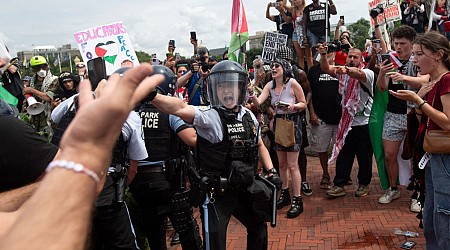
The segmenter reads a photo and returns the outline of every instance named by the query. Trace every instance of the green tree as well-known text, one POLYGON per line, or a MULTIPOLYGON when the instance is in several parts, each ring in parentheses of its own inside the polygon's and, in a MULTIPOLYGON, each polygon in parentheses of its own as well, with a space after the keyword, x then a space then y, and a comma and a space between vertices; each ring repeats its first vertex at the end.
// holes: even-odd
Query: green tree
POLYGON ((249 69, 253 68, 253 61, 257 55, 261 55, 262 53, 262 48, 254 48, 249 50, 245 53, 246 55, 246 60, 247 68, 249 69))
POLYGON ((143 51, 136 51, 136 55, 138 59, 138 61, 142 63, 143 62, 150 62, 151 60, 151 55, 143 51))
POLYGON ((362 50, 364 50, 366 41, 366 39, 370 39, 369 34, 370 27, 370 23, 367 19, 362 18, 357 21, 357 22, 352 24, 348 26, 348 28, 352 35, 352 42, 353 46, 362 50))

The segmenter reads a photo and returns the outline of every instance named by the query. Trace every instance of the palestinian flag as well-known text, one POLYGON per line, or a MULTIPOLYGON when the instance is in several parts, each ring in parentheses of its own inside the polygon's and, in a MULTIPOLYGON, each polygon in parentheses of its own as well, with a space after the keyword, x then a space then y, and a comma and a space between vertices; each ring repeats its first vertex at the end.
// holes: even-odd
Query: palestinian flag
POLYGON ((402 64, 398 58, 398 56, 396 52, 395 51, 391 51, 390 53, 389 51, 390 58, 393 65, 395 69, 402 67, 403 64, 402 64))
POLYGON ((248 41, 249 37, 247 22, 244 8, 242 0, 233 0, 232 12, 231 25, 231 33, 230 46, 228 50, 228 55, 229 59, 237 62, 241 64, 244 63, 244 54, 239 49, 248 41))

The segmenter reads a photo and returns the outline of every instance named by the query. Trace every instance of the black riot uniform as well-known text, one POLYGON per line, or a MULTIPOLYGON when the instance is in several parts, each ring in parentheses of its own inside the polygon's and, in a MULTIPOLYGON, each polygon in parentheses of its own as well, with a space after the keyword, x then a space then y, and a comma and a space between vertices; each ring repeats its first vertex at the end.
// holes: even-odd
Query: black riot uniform
POLYGON ((268 240, 266 218, 261 217, 257 212, 249 192, 249 187, 253 186, 258 160, 258 143, 259 139, 258 122, 252 113, 243 106, 246 98, 247 75, 245 69, 234 61, 223 61, 214 66, 208 78, 208 95, 212 107, 206 110, 194 106, 195 116, 193 124, 197 131, 197 150, 198 174, 190 174, 193 197, 191 202, 201 207, 204 249, 226 249, 226 233, 229 220, 232 215, 240 221, 247 229, 247 249, 267 249, 268 240))
MULTIPOLYGON (((93 219, 91 238, 88 249, 139 249, 137 245, 136 239, 126 204, 124 201, 125 183, 127 172, 125 161, 126 156, 133 160, 145 159, 147 155, 140 128, 140 120, 135 112, 131 112, 128 118, 122 128, 122 132, 118 137, 112 152, 112 159, 103 188, 96 201, 93 219)), ((65 130, 73 119, 75 115, 77 106, 77 94, 62 102, 52 113, 52 119, 57 125, 52 143, 59 145, 60 140, 65 130)))
MULTIPOLYGON (((148 102, 143 102, 138 112, 141 117, 146 146, 149 157, 139 162, 137 175, 130 186, 130 190, 140 209, 143 221, 143 229, 152 250, 167 249, 166 240, 165 217, 169 217, 175 230, 179 233, 182 249, 201 249, 202 245, 198 226, 193 216, 193 210, 188 200, 189 192, 185 185, 186 156, 188 149, 177 135, 181 130, 193 128, 185 124, 180 118, 163 113, 148 102)), ((163 66, 154 66, 154 72, 166 75, 166 80, 159 88, 160 94, 174 95, 176 77, 169 69, 163 66)))

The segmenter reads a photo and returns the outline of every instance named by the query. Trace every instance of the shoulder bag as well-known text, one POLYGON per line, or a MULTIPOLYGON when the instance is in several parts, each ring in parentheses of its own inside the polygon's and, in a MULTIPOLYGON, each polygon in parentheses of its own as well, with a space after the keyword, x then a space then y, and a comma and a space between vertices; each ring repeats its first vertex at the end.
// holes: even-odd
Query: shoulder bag
MULTIPOLYGON (((430 130, 428 129, 429 121, 429 117, 428 119, 427 129, 426 131, 424 139, 423 148, 425 152, 439 154, 449 154, 450 152, 450 133, 446 131, 442 130, 430 130)), ((435 95, 433 99, 432 106, 434 109, 434 103, 440 91, 439 92, 437 88, 435 95)))
MULTIPOLYGON (((276 118, 275 125, 275 142, 279 144, 284 147, 290 147, 294 145, 295 143, 295 126, 294 122, 284 117, 281 118, 276 118)), ((282 93, 284 89, 282 89, 279 96, 278 101, 280 100, 282 93)), ((276 106, 275 109, 275 113, 276 115, 277 108, 276 106)))

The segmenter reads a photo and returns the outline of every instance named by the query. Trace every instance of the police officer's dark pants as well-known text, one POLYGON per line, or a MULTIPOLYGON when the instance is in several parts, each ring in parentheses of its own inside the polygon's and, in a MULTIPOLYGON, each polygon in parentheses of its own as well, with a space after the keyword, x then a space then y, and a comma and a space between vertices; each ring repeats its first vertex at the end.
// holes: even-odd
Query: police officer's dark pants
MULTIPOLYGON (((165 219, 167 215, 174 222, 171 211, 171 201, 172 197, 175 192, 177 183, 171 179, 169 175, 162 173, 138 173, 134 179, 132 184, 130 187, 130 191, 138 204, 142 218, 143 230, 147 238, 149 245, 152 250, 167 249, 166 242, 166 236, 165 219)), ((185 232, 179 232, 181 245, 183 249, 201 249, 201 241, 196 223, 191 223, 187 231, 185 232)))
POLYGON ((336 162, 336 175, 334 179, 334 185, 336 186, 343 187, 345 183, 349 180, 355 156, 356 156, 359 168, 358 175, 358 181, 359 185, 369 185, 372 177, 372 158, 373 152, 369 132, 368 125, 364 125, 360 126, 353 126, 349 132, 345 140, 345 143, 338 156, 336 162))
POLYGON ((128 210, 124 202, 114 202, 110 205, 96 207, 93 220, 92 241, 90 249, 100 250, 131 249, 138 249, 133 227, 130 220, 128 210))
MULTIPOLYGON (((226 236, 227 228, 231 215, 238 219, 247 229, 247 249, 252 250, 256 250, 267 249, 268 245, 267 223, 257 219, 252 211, 249 197, 247 193, 235 191, 230 191, 221 196, 214 195, 215 201, 214 206, 211 204, 208 205, 209 244, 211 250, 226 250, 226 236)), ((206 245, 204 209, 202 207, 201 212, 201 217, 203 224, 203 233, 204 249, 206 245)))

